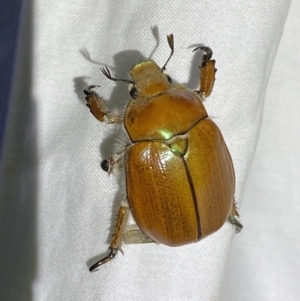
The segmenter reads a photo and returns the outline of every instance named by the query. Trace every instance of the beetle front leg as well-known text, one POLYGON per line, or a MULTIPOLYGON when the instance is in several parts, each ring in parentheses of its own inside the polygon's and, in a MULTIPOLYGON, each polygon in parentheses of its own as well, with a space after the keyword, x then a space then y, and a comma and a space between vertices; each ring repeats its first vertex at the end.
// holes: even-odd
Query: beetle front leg
POLYGON ((123 120, 123 115, 116 112, 113 112, 109 111, 105 103, 105 102, 93 89, 100 86, 94 85, 86 87, 83 92, 86 96, 87 105, 90 109, 91 113, 93 114, 95 118, 102 122, 104 122, 110 124, 117 123, 121 123, 123 120))
POLYGON ((210 95, 213 89, 214 84, 215 80, 215 74, 217 70, 215 67, 215 60, 211 60, 212 54, 213 54, 212 50, 208 47, 202 46, 204 47, 198 47, 192 51, 195 51, 199 49, 203 51, 203 54, 201 66, 199 66, 200 72, 200 90, 194 92, 198 93, 196 94, 201 94, 203 98, 204 99, 210 95))
POLYGON ((113 259, 121 248, 122 243, 124 239, 124 233, 127 225, 129 213, 129 209, 128 204, 127 202, 123 202, 119 209, 115 229, 109 248, 109 254, 100 260, 98 261, 89 268, 90 273, 91 272, 95 271, 102 265, 113 259))

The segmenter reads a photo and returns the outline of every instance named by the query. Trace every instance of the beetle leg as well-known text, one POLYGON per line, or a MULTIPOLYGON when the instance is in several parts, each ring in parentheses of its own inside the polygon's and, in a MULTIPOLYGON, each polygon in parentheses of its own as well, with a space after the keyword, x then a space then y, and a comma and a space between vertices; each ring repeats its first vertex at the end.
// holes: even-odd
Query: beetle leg
POLYGON ((124 242, 127 244, 134 244, 147 243, 151 243, 155 242, 155 241, 143 233, 140 229, 136 224, 132 224, 134 225, 127 225, 124 235, 124 242))
POLYGON ((235 226, 235 232, 238 233, 242 230, 243 226, 236 218, 235 216, 231 215, 228 218, 228 220, 231 224, 235 226))
POLYGON ((237 219, 236 216, 239 217, 239 212, 238 214, 237 206, 235 201, 234 199, 233 205, 231 210, 231 214, 229 215, 228 220, 231 224, 235 226, 235 232, 238 233, 242 230, 243 226, 237 219))
POLYGON ((107 107, 104 100, 93 90, 96 87, 100 87, 95 85, 94 85, 86 87, 83 92, 86 96, 87 105, 90 109, 91 113, 93 114, 95 118, 103 122, 110 124, 116 123, 120 123, 124 120, 122 114, 115 112, 110 112, 107 107))
POLYGON ((105 159, 101 162, 101 168, 105 171, 110 175, 113 172, 117 170, 122 166, 124 155, 127 149, 127 147, 121 151, 114 154, 112 156, 105 159))
POLYGON ((129 211, 128 203, 127 202, 123 202, 119 209, 114 233, 109 247, 109 251, 108 255, 103 258, 92 265, 89 269, 90 272, 97 270, 100 266, 106 263, 115 257, 121 247, 121 245, 124 239, 124 234, 128 219, 129 211))
POLYGON ((109 174, 109 175, 115 171, 118 171, 121 167, 125 166, 123 165, 124 155, 128 149, 128 146, 129 148, 130 144, 127 145, 126 145, 124 149, 112 155, 112 156, 105 159, 101 162, 101 168, 109 174))
POLYGON ((217 70, 215 67, 215 60, 211 60, 212 54, 213 54, 212 50, 208 47, 202 46, 204 47, 198 47, 192 51, 195 51, 199 49, 203 51, 203 54, 201 66, 199 66, 200 72, 200 90, 195 91, 195 93, 200 94, 202 95, 203 99, 204 99, 210 95, 212 91, 214 85, 215 79, 215 74, 217 70))

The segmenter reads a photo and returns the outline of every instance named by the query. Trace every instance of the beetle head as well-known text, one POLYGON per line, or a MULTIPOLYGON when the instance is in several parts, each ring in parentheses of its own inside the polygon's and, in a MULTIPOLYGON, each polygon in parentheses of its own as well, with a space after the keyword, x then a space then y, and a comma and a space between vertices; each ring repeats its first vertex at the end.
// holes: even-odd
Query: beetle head
POLYGON ((163 73, 165 71, 167 64, 173 55, 174 51, 174 40, 173 33, 167 36, 168 42, 171 52, 167 60, 161 69, 154 61, 148 61, 140 63, 131 68, 130 75, 132 80, 113 78, 109 70, 106 66, 100 68, 102 72, 105 76, 111 80, 116 81, 120 81, 127 82, 129 85, 130 94, 133 99, 139 98, 150 97, 165 91, 171 87, 172 83, 171 78, 167 75, 163 73))
POLYGON ((173 55, 174 51, 174 40, 173 33, 167 36, 168 42, 171 52, 167 60, 161 69, 155 62, 151 61, 147 61, 136 65, 131 69, 130 74, 133 81, 133 85, 130 85, 130 93, 133 98, 142 97, 150 97, 154 95, 162 92, 166 90, 171 86, 172 82, 171 78, 163 73, 166 68, 167 64, 173 55))
POLYGON ((150 97, 154 95, 162 92, 170 88, 171 84, 170 78, 162 72, 162 70, 155 62, 151 61, 146 61, 136 65, 131 69, 130 74, 134 84, 130 88, 132 98, 141 97, 150 97), (136 94, 136 97, 132 95, 133 94, 136 94), (137 93, 132 93, 132 91, 136 92, 137 93))

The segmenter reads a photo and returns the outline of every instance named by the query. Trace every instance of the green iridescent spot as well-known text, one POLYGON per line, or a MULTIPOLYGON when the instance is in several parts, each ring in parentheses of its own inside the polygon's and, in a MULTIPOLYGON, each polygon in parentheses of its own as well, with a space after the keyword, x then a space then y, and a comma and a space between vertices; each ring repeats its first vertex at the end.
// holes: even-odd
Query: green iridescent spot
POLYGON ((166 140, 167 140, 173 137, 174 135, 175 134, 171 132, 166 130, 161 130, 159 131, 162 137, 166 140))
POLYGON ((181 157, 185 155, 187 150, 188 145, 187 141, 189 140, 185 139, 182 139, 179 138, 174 141, 175 142, 169 145, 173 153, 174 153, 181 157))

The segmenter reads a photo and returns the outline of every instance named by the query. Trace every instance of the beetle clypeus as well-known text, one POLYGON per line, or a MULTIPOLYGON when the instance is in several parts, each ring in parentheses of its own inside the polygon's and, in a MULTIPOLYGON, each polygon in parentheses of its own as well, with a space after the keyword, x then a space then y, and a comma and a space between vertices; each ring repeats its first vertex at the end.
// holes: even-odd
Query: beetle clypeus
POLYGON ((131 98, 123 115, 109 111, 104 101, 94 90, 95 86, 89 86, 84 90, 88 107, 93 115, 99 120, 106 123, 123 123, 131 143, 121 151, 104 160, 100 166, 109 173, 120 167, 120 161, 124 162, 126 181, 126 198, 120 206, 114 233, 110 245, 108 255, 90 267, 90 272, 114 258, 123 243, 157 242, 170 246, 178 246, 198 241, 218 230, 227 220, 236 227, 236 233, 242 229, 241 223, 235 218, 239 216, 234 198, 235 182, 234 168, 231 157, 219 128, 208 116, 202 102, 212 91, 215 79, 215 60, 211 60, 212 52, 209 47, 198 47, 203 53, 200 69, 200 90, 192 91, 181 85, 172 83, 171 77, 163 73, 174 51, 174 39, 172 34, 167 37, 171 52, 162 69, 154 61, 145 61, 134 66, 130 71, 131 79, 115 79, 107 67, 100 69, 107 78, 114 81, 123 81, 129 84, 131 98), (128 217, 130 210, 138 227, 133 228, 127 225, 128 217))

